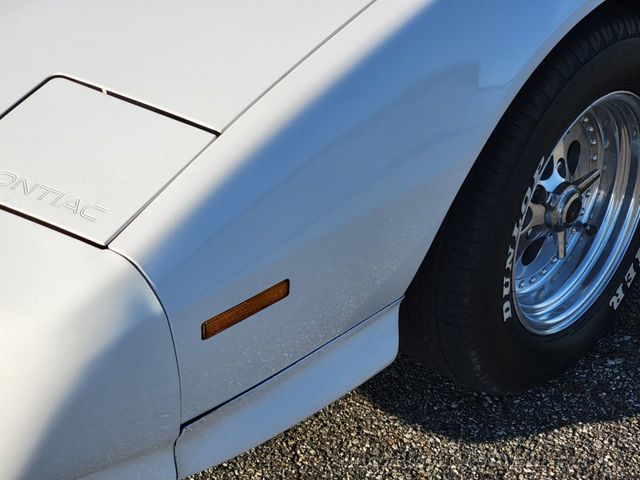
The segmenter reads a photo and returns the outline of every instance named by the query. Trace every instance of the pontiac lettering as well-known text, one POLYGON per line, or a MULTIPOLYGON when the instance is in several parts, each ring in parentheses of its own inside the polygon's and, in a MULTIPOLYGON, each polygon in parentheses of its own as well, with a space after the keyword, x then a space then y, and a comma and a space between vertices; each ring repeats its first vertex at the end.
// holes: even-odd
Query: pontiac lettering
POLYGON ((31 182, 26 178, 9 171, 0 170, 0 189, 8 189, 32 199, 37 202, 41 202, 48 205, 53 208, 63 208, 68 211, 73 215, 77 215, 85 220, 92 222, 96 222, 101 214, 107 213, 107 209, 97 204, 85 203, 79 198, 71 195, 59 189, 44 184, 31 182))

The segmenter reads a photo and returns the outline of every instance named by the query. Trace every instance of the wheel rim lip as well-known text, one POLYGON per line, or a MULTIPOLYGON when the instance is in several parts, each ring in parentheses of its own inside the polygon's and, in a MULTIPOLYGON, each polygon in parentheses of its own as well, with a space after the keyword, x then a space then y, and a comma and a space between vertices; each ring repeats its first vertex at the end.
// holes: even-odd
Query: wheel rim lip
MULTIPOLYGON (((573 233, 566 250, 576 252, 573 269, 565 270, 562 277, 558 272, 571 264, 558 261, 551 265, 547 277, 540 276, 538 286, 529 282, 538 280, 533 276, 527 276, 518 253, 522 238, 522 231, 518 232, 516 246, 516 262, 512 271, 513 299, 518 318, 526 330, 538 335, 551 335, 567 329, 592 307, 610 281, 626 253, 640 218, 640 212, 636 198, 639 189, 640 171, 640 97, 629 91, 615 91, 600 97, 576 117, 557 142, 551 153, 558 151, 558 145, 564 145, 569 135, 575 135, 574 129, 581 128, 581 122, 586 118, 592 118, 598 123, 596 133, 600 135, 602 140, 598 146, 603 169, 614 167, 615 173, 609 190, 602 195, 607 201, 600 204, 598 215, 602 214, 602 226, 592 240, 585 242, 581 249, 582 254, 577 256, 580 236, 573 233), (604 131, 602 114, 606 111, 611 121, 617 115, 628 122, 623 124, 614 122, 616 155, 611 166, 605 162, 612 160, 610 147, 612 138, 606 138, 612 133, 604 131), (554 274, 562 280, 562 284, 554 286, 549 282, 554 274), (540 288, 555 292, 538 298, 540 288), (621 135, 634 135, 627 139, 621 135), (521 284, 527 278, 529 283, 521 284)), ((588 209, 595 209, 597 205, 596 194, 588 209)), ((597 185, 597 196, 601 196, 601 181, 597 185)), ((534 190, 540 183, 539 177, 533 185, 534 190)), ((546 162, 552 161, 552 154, 548 154, 546 162)), ((537 253, 542 253, 544 244, 537 253)), ((532 203, 529 199, 527 210, 532 203)))

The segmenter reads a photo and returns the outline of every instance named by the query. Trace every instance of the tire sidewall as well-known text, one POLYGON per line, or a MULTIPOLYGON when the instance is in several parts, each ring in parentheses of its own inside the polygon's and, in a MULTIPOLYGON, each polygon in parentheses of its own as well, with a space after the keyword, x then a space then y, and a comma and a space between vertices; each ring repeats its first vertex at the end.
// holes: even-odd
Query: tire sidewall
POLYGON ((551 150, 574 120, 596 100, 613 91, 629 91, 640 96, 640 39, 633 38, 620 42, 606 48, 588 62, 569 80, 549 106, 535 128, 518 160, 504 195, 507 201, 500 202, 492 235, 488 238, 487 259, 492 283, 487 282, 487 277, 479 278, 478 298, 492 314, 487 316, 492 326, 482 324, 476 333, 480 349, 491 365, 490 370, 495 383, 504 385, 510 390, 548 379, 576 360, 595 343, 609 324, 612 314, 625 300, 629 289, 640 270, 640 233, 637 227, 628 249, 606 287, 586 313, 569 327, 553 335, 535 335, 523 327, 514 304, 512 278, 517 234, 531 195, 551 150))

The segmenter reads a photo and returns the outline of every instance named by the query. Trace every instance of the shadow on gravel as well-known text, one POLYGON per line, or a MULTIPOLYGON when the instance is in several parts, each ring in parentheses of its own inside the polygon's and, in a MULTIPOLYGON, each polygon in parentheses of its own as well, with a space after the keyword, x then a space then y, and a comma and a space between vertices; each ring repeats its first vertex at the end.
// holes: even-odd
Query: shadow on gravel
POLYGON ((609 334, 599 342, 594 351, 585 358, 572 370, 560 378, 521 395, 505 397, 499 397, 472 392, 430 372, 402 355, 388 368, 357 389, 377 407, 411 425, 452 439, 467 442, 489 442, 530 435, 551 430, 565 425, 615 420, 640 414, 640 333, 638 328, 640 307, 640 291, 636 287, 630 294, 630 300, 617 316, 609 334))

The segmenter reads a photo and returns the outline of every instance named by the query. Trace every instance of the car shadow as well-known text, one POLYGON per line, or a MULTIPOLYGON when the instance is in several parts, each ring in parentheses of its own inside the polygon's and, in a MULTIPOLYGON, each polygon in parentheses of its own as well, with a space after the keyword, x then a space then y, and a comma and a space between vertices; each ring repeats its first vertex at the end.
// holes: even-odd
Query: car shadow
POLYGON ((510 438, 528 436, 562 427, 567 425, 611 421, 640 414, 640 333, 638 327, 640 304, 640 289, 636 286, 629 294, 629 300, 616 315, 611 330, 597 345, 594 350, 563 376, 522 394, 502 397, 473 392, 431 372, 401 354, 392 365, 360 387, 358 391, 371 401, 373 405, 415 427, 462 442, 492 442, 510 438))

